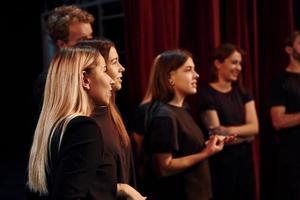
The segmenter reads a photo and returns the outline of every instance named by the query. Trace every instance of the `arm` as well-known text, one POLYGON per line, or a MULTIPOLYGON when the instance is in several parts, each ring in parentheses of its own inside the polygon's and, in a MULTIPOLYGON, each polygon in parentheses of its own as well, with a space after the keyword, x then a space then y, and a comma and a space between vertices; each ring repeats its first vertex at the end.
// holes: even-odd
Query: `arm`
POLYGON ((224 143, 219 141, 218 137, 214 136, 211 136, 209 140, 208 140, 206 144, 207 144, 206 148, 202 150, 202 151, 195 154, 190 155, 178 158, 173 158, 171 153, 157 153, 153 155, 153 159, 154 167, 157 171, 158 175, 163 176, 169 176, 180 172, 206 159, 210 156, 222 150, 224 145, 224 143))
POLYGON ((258 134, 259 129, 258 125, 258 121, 256 111, 255 104, 253 100, 245 104, 245 108, 246 122, 244 125, 238 126, 232 126, 228 127, 228 130, 229 134, 235 134, 239 137, 245 137, 252 136, 258 134))
POLYGON ((291 114, 286 114, 286 107, 284 106, 275 106, 271 108, 271 113, 270 111, 272 123, 275 129, 278 130, 286 128, 290 128, 295 126, 300 125, 300 112, 295 113, 291 114))
POLYGON ((216 110, 210 110, 206 111, 201 114, 201 117, 207 129, 210 130, 221 126, 222 132, 226 132, 226 136, 227 134, 231 135, 235 135, 239 137, 244 137, 251 136, 257 134, 258 134, 258 121, 255 106, 254 101, 251 101, 245 104, 246 123, 244 125, 236 126, 228 126, 226 127, 220 124, 219 118, 217 114, 216 110))
POLYGON ((117 186, 118 196, 124 196, 128 198, 126 199, 135 200, 145 200, 146 198, 147 197, 143 197, 139 192, 129 185, 127 184, 122 183, 118 183, 117 186))
POLYGON ((132 137, 134 144, 133 144, 135 148, 135 151, 137 152, 135 152, 138 159, 141 160, 142 149, 143 137, 143 136, 138 134, 135 132, 132 133, 132 137))

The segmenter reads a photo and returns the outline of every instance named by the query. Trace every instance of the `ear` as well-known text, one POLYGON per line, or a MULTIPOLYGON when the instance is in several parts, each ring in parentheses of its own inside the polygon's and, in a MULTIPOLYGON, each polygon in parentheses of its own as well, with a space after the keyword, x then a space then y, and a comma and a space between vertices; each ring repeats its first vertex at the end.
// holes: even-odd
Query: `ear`
POLYGON ((285 46, 285 51, 290 55, 292 52, 292 47, 287 46, 286 48, 285 46))
POLYGON ((173 88, 174 84, 175 84, 173 79, 172 78, 172 77, 174 73, 174 71, 171 71, 169 77, 169 83, 173 88))
POLYGON ((81 77, 82 75, 82 85, 84 89, 88 91, 89 90, 91 89, 90 83, 91 83, 90 77, 89 79, 87 72, 86 74, 86 71, 83 71, 81 77))
POLYGON ((218 70, 221 66, 221 62, 220 61, 216 59, 215 61, 214 59, 214 65, 218 70))
POLYGON ((56 43, 57 47, 60 48, 67 47, 67 44, 62 40, 57 40, 56 43))

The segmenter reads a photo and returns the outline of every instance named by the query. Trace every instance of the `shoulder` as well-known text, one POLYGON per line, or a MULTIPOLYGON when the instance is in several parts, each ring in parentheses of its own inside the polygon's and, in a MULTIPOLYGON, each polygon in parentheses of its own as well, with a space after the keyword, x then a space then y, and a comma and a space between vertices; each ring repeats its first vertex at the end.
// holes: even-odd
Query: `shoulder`
POLYGON ((234 84, 233 87, 233 92, 239 94, 237 95, 241 96, 244 103, 247 103, 253 100, 254 100, 252 95, 249 89, 245 87, 241 87, 237 84, 234 84))
POLYGON ((158 111, 156 117, 171 117, 171 119, 174 114, 173 110, 166 104, 164 103, 160 103, 158 109, 158 111))
POLYGON ((101 136, 101 130, 97 123, 93 118, 86 116, 78 116, 72 119, 71 119, 67 126, 66 131, 66 136, 70 136, 82 139, 93 138, 101 136))

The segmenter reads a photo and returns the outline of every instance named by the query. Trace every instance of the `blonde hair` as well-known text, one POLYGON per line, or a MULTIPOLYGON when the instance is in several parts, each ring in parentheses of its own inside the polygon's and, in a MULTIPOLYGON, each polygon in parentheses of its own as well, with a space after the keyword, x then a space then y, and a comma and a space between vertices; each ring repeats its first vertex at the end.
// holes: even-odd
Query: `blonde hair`
POLYGON ((54 57, 50 65, 45 87, 43 105, 36 129, 34 134, 33 143, 31 149, 28 167, 28 186, 33 191, 42 194, 48 194, 46 175, 49 172, 48 149, 52 136, 60 123, 63 122, 61 138, 69 122, 75 117, 80 115, 89 116, 93 109, 87 94, 82 86, 83 77, 82 76, 82 71, 87 71, 98 65, 100 54, 95 49, 89 48, 70 48, 62 48, 54 57))

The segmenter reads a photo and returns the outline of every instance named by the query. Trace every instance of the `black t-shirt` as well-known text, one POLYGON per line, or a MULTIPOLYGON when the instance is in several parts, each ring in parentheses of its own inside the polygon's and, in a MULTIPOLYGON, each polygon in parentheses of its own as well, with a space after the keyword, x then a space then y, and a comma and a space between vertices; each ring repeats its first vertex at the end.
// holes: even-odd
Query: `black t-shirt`
POLYGON ((49 199, 66 199, 111 200, 116 199, 116 182, 112 178, 112 172, 113 166, 112 159, 105 154, 103 138, 103 134, 105 134, 97 125, 93 119, 89 117, 79 116, 70 121, 62 138, 60 149, 58 146, 61 133, 59 129, 55 132, 50 146, 51 152, 49 155, 50 170, 47 176, 47 184, 49 188, 49 199))
POLYGON ((147 103, 139 105, 135 113, 134 120, 133 132, 141 136, 144 136, 146 132, 147 127, 147 123, 146 114, 149 108, 150 103, 147 103))
MULTIPOLYGON (((233 83, 231 91, 225 93, 218 91, 209 85, 204 86, 199 93, 199 98, 198 103, 199 107, 199 114, 205 111, 212 110, 216 110, 220 123, 220 125, 225 126, 237 126, 245 124, 246 122, 245 104, 253 100, 253 98, 248 92, 243 90, 237 85, 233 83)), ((252 140, 253 138, 252 136, 248 137, 239 138, 239 143, 252 140)))
POLYGON ((108 153, 111 154, 114 159, 114 164, 115 168, 114 171, 114 175, 118 183, 125 183, 129 184, 133 187, 136 187, 136 179, 135 175, 134 162, 131 147, 131 143, 126 147, 122 144, 120 135, 119 134, 117 128, 112 119, 109 112, 108 107, 104 106, 98 106, 94 111, 92 117, 96 120, 98 124, 105 133, 103 140, 106 145, 108 153))
MULTIPOLYGON (((270 107, 275 106, 284 106, 286 109, 286 113, 290 114, 300 112, 300 74, 288 72, 286 71, 276 79, 272 82, 270 90, 270 107)), ((300 125, 290 128, 282 129, 280 133, 281 144, 283 142, 289 148, 295 148, 299 146, 300 136, 300 125)))
MULTIPOLYGON (((184 107, 177 107, 165 104, 161 104, 159 109, 153 117, 146 135, 145 136, 145 149, 150 159, 154 153, 171 153, 174 159, 175 158, 186 156, 200 152, 205 148, 204 140, 202 132, 191 116, 184 107)), ((156 176, 153 170, 147 173, 149 181, 151 178, 150 193, 148 196, 150 200, 155 199, 191 200, 196 198, 206 200, 210 199, 211 195, 211 188, 210 175, 208 161, 204 160, 183 171, 171 176, 161 177, 156 176)), ((148 169, 150 169, 151 161, 148 165, 148 169)))
POLYGON ((199 112, 210 110, 216 110, 220 121, 220 124, 226 126, 242 125, 245 124, 245 104, 253 99, 248 92, 244 92, 236 85, 232 85, 232 89, 229 92, 223 93, 216 90, 209 85, 200 90, 198 104, 199 102, 199 112))

